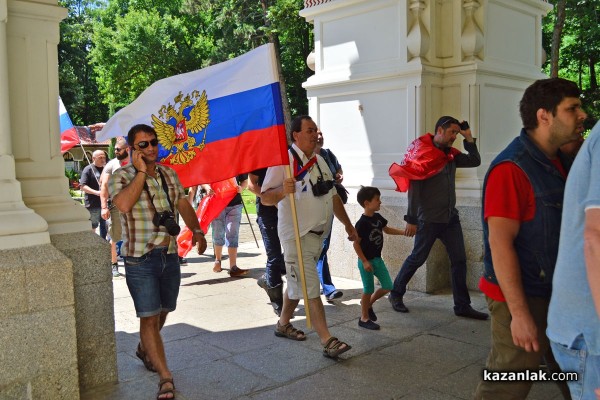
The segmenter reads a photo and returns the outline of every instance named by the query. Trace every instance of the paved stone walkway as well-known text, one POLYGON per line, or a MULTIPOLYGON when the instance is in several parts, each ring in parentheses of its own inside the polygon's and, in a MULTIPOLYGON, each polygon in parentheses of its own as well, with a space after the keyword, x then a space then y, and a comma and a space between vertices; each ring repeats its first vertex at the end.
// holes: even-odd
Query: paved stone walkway
MULTIPOLYGON (((225 271, 218 274, 212 272, 213 261, 210 244, 205 255, 190 254, 188 266, 182 267, 182 282, 177 310, 170 315, 163 332, 168 362, 174 376, 178 399, 415 399, 450 400, 471 398, 481 374, 489 348, 489 322, 475 321, 453 316, 451 293, 430 295, 409 291, 404 299, 411 312, 403 315, 394 311, 384 297, 374 307, 382 327, 381 331, 368 331, 357 326, 360 307, 361 282, 336 277, 334 281, 345 296, 333 304, 325 303, 327 318, 332 333, 352 345, 353 349, 335 361, 323 357, 317 334, 306 330, 303 303, 295 312, 294 326, 309 332, 307 341, 297 342, 276 337, 273 333, 276 317, 263 290, 255 284, 264 271, 265 257, 257 226, 251 219, 261 247, 257 249, 247 223, 243 223, 238 265, 252 270, 245 278, 230 278, 225 271)), ((134 354, 139 338, 139 325, 124 278, 114 280, 115 317, 118 357, 119 383, 107 385, 82 394, 82 399, 155 399, 158 379, 157 375, 147 371, 134 354)), ((537 382, 528 398, 534 400, 561 399, 555 384, 537 382)), ((474 307, 481 310, 486 307, 481 293, 472 293, 474 307)), ((226 260, 222 267, 228 268, 226 260)))

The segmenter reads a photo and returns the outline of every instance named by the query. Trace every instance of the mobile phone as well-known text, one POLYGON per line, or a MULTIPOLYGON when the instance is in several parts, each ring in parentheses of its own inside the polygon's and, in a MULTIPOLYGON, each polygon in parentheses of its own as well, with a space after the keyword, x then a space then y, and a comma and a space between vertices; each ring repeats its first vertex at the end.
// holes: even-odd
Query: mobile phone
POLYGON ((460 123, 460 126, 459 124, 461 130, 465 130, 469 129, 469 125, 467 121, 464 121, 460 123))

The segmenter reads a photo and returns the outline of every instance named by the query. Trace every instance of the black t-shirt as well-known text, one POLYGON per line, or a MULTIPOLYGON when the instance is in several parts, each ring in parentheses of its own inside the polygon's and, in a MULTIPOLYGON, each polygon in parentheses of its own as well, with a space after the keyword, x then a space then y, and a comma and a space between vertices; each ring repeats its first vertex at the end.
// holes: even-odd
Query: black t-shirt
MULTIPOLYGON (((228 203, 228 206, 233 206, 237 205, 242 204, 242 197, 240 193, 237 193, 233 199, 228 203)), ((241 174, 236 177, 236 180, 239 186, 243 181, 244 181, 248 179, 248 174, 241 174)))
MULTIPOLYGON (((265 216, 269 215, 272 216, 277 217, 277 213, 278 211, 276 206, 271 206, 263 205, 260 200, 260 197, 256 196, 256 210, 258 216, 265 216)), ((254 175, 258 176, 258 180, 257 182, 260 187, 263 184, 266 174, 268 168, 264 168, 250 172, 254 175)))
MULTIPOLYGON (((99 190, 99 181, 101 174, 103 170, 103 167, 97 167, 93 164, 90 164, 83 169, 80 180, 80 186, 86 185, 92 189, 99 190)), ((100 197, 92 194, 85 193, 84 198, 85 208, 101 208, 101 204, 100 197)))
POLYGON ((370 260, 377 257, 381 257, 381 254, 383 246, 383 228, 387 225, 388 221, 378 213, 376 213, 371 217, 362 215, 355 225, 358 235, 361 239, 360 246, 367 260, 370 260))

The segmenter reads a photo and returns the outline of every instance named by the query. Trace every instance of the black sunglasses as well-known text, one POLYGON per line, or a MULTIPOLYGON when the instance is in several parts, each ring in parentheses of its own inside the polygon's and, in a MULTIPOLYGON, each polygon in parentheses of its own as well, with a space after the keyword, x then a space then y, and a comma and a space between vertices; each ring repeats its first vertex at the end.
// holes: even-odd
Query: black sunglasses
POLYGON ((115 147, 114 150, 116 152, 120 152, 124 150, 125 150, 125 148, 121 148, 115 147))
POLYGON ((155 138, 150 141, 140 141, 137 145, 140 149, 144 149, 151 145, 155 148, 158 144, 158 139, 155 138))

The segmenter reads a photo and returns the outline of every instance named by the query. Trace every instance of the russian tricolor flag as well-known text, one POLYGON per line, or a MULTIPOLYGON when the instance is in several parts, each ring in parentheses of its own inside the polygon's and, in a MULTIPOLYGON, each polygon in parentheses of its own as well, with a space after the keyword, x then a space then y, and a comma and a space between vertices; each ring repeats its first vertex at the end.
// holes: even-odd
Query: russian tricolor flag
POLYGON ((288 163, 287 142, 273 44, 267 44, 234 59, 199 70, 163 79, 150 86, 132 103, 114 115, 97 136, 97 140, 102 141, 111 137, 124 136, 133 125, 142 123, 152 126, 157 130, 159 138, 159 162, 174 169, 185 187, 203 183, 211 183, 223 180, 260 168, 288 163))
POLYGON ((73 147, 79 144, 79 137, 77 132, 69 116, 63 103, 61 98, 59 96, 59 120, 61 143, 61 153, 64 153, 73 147))

